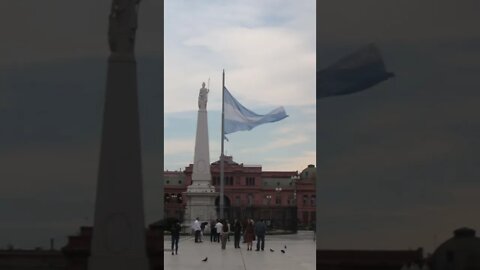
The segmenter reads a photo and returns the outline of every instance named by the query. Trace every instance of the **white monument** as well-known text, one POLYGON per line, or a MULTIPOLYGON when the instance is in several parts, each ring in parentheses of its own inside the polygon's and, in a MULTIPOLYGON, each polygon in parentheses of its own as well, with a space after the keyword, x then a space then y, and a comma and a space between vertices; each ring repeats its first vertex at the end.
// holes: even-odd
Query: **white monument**
POLYGON ((217 218, 215 208, 215 198, 219 195, 211 184, 212 180, 210 169, 209 142, 208 130, 207 109, 206 111, 209 89, 205 89, 205 83, 203 83, 199 95, 198 104, 199 108, 198 113, 195 146, 193 170, 192 177, 192 184, 187 187, 187 191, 183 193, 186 200, 186 208, 183 225, 188 227, 198 217, 200 221, 209 221, 217 218))
POLYGON ((93 233, 91 244, 91 254, 88 260, 88 270, 103 270, 107 269, 126 270, 136 269, 143 270, 149 269, 149 263, 146 250, 146 231, 144 217, 144 209, 141 158, 140 132, 137 88, 136 65, 134 54, 134 44, 139 0, 113 0, 109 24, 109 43, 111 52, 108 62, 107 80, 97 184, 93 233))

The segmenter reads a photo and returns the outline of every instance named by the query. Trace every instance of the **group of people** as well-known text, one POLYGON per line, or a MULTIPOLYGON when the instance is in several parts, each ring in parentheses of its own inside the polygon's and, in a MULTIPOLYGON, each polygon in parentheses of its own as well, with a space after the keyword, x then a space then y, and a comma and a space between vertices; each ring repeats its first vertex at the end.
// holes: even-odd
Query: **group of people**
POLYGON ((242 225, 239 219, 235 219, 233 226, 226 220, 222 219, 218 219, 215 221, 211 221, 210 226, 210 242, 221 242, 221 248, 225 250, 226 242, 230 240, 230 234, 233 233, 234 239, 234 248, 240 248, 240 239, 243 234, 243 243, 247 243, 247 250, 252 250, 253 242, 257 237, 257 247, 255 251, 264 250, 265 240, 265 236, 267 227, 263 219, 260 220, 255 223, 252 219, 246 219, 242 225))
MULTIPOLYGON (((265 236, 267 229, 267 227, 263 219, 256 222, 251 219, 247 219, 242 223, 239 219, 235 219, 233 226, 225 219, 218 219, 215 221, 210 221, 210 242, 221 242, 221 249, 226 249, 226 242, 230 240, 230 234, 233 233, 234 241, 234 248, 240 248, 240 240, 243 235, 243 243, 247 243, 247 250, 251 251, 253 247, 253 241, 257 241, 256 251, 264 250, 265 244, 265 236)), ((197 217, 192 224, 192 230, 195 237, 195 243, 203 242, 203 233, 208 222, 200 222, 197 217)), ((175 222, 170 229, 172 234, 172 255, 178 254, 178 244, 181 227, 179 222, 175 222)))

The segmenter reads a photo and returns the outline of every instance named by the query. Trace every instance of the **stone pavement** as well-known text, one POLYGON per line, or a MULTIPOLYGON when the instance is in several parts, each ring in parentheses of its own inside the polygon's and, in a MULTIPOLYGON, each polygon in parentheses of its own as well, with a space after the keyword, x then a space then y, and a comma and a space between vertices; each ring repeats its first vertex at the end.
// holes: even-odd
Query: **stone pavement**
POLYGON ((311 270, 315 269, 316 255, 316 249, 312 231, 300 231, 296 234, 288 235, 267 235, 265 242, 265 251, 255 251, 256 245, 255 240, 253 243, 253 251, 247 251, 246 244, 241 243, 240 249, 235 249, 233 245, 233 236, 230 236, 230 240, 227 244, 226 249, 222 251, 220 243, 214 243, 210 242, 210 236, 204 236, 204 243, 194 243, 194 239, 190 236, 181 236, 179 246, 178 255, 171 255, 171 244, 169 235, 164 238, 169 240, 164 242, 165 251, 164 258, 164 269, 180 270, 201 270, 205 269, 226 270, 256 270, 260 269, 273 270, 293 269, 296 270, 311 270), (285 255, 280 250, 287 246, 285 255), (205 257, 209 257, 207 262, 201 262, 205 257), (271 253, 270 248, 276 250, 271 253))

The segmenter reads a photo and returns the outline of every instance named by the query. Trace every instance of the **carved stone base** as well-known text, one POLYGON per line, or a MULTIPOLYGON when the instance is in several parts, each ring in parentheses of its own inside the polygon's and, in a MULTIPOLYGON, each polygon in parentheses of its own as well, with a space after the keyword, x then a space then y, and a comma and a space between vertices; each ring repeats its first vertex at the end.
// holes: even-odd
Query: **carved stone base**
POLYGON ((184 198, 187 198, 187 202, 184 220, 182 227, 185 227, 187 233, 189 232, 192 222, 198 217, 201 222, 209 221, 217 219, 217 215, 215 209, 215 200, 218 194, 212 186, 213 191, 203 192, 197 189, 192 188, 191 189, 189 185, 190 191, 184 192, 184 198))

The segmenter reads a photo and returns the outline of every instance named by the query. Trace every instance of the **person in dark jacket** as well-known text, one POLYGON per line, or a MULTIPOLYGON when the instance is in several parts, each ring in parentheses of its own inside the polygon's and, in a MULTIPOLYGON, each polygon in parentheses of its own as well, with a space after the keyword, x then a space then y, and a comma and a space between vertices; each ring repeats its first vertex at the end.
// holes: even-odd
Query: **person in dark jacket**
POLYGON ((234 224, 234 247, 236 248, 240 248, 240 237, 242 229, 242 227, 240 221, 237 219, 235 219, 234 224))
POLYGON ((221 241, 221 245, 222 249, 226 249, 226 245, 227 239, 229 232, 228 224, 227 224, 226 220, 223 220, 222 223, 223 227, 222 225, 221 241))
POLYGON ((212 220, 210 224, 210 241, 213 242, 217 242, 217 230, 216 232, 215 224, 216 224, 214 220, 212 220))
POLYGON ((257 244, 256 251, 259 251, 261 246, 261 248, 262 252, 264 250, 265 240, 266 229, 266 225, 263 220, 262 218, 261 220, 256 222, 254 228, 255 233, 257 240, 257 244), (260 243, 261 241, 261 245, 260 247, 260 243))
POLYGON ((172 241, 171 245, 172 251, 172 255, 174 255, 174 250, 176 255, 178 255, 178 246, 181 227, 179 220, 176 220, 172 225, 170 230, 171 232, 172 241))

